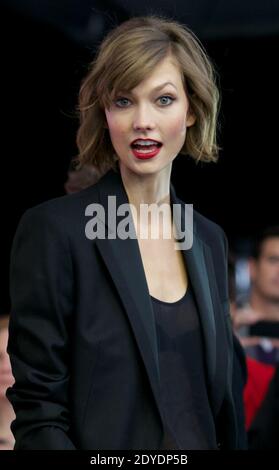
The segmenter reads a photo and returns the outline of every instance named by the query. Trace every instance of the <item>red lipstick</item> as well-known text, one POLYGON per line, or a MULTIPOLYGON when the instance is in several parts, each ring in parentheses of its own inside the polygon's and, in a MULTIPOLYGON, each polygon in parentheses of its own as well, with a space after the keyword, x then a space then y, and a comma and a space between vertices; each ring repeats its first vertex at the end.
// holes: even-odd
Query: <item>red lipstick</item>
POLYGON ((131 144, 131 148, 133 153, 136 158, 144 160, 149 159, 154 157, 159 153, 162 146, 162 143, 156 140, 148 138, 136 138, 131 144))
POLYGON ((154 146, 150 151, 146 152, 146 151, 144 152, 134 148, 132 148, 132 151, 136 158, 146 160, 144 159, 149 159, 154 157, 160 152, 161 148, 162 147, 158 147, 154 146))

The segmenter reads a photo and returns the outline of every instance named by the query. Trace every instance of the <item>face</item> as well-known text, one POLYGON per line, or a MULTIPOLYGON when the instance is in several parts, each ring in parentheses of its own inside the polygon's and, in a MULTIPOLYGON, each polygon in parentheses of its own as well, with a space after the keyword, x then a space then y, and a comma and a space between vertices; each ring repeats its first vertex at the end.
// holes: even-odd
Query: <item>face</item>
POLYGON ((8 328, 2 328, 0 331, 0 399, 5 397, 6 390, 13 384, 14 380, 11 369, 11 366, 9 356, 6 350, 8 341, 8 328))
POLYGON ((270 301, 279 302, 279 237, 274 237, 266 239, 263 243, 260 256, 257 261, 253 260, 250 264, 250 269, 251 277, 254 287, 258 292, 261 295, 270 301))
POLYGON ((172 162, 183 146, 188 126, 194 125, 195 117, 189 112, 189 102, 185 92, 179 68, 172 56, 166 58, 155 68, 153 73, 130 92, 120 92, 110 108, 105 110, 108 127, 112 144, 119 159, 120 169, 140 175, 153 174, 171 166, 172 162), (156 154, 152 157, 152 147, 137 146, 133 148, 130 144, 136 139, 152 139, 162 144, 153 146, 156 154))

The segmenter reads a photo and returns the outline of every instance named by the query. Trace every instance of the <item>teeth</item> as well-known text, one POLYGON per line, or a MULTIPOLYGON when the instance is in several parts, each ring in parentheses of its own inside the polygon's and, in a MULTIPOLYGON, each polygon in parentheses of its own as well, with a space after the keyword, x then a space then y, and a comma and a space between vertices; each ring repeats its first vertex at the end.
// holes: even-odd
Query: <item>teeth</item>
POLYGON ((145 141, 141 140, 138 140, 134 142, 133 145, 145 145, 143 146, 152 145, 157 145, 158 143, 154 141, 150 140, 145 141))

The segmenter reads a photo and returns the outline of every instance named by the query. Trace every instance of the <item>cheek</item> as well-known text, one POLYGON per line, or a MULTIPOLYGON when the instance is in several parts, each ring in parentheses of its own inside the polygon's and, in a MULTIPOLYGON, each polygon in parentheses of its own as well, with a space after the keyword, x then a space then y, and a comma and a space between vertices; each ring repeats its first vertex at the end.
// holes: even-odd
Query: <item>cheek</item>
POLYGON ((111 136, 115 138, 122 137, 127 131, 127 125, 125 124, 125 120, 121 119, 118 115, 116 116, 113 114, 107 113, 106 115, 109 131, 111 136))
POLYGON ((170 124, 168 126, 168 135, 173 138, 178 137, 185 137, 186 133, 186 117, 184 114, 183 116, 177 117, 170 120, 170 124))
POLYGON ((263 285, 269 285, 271 279, 272 279, 274 272, 274 270, 269 266, 266 265, 262 267, 260 274, 260 280, 263 285))

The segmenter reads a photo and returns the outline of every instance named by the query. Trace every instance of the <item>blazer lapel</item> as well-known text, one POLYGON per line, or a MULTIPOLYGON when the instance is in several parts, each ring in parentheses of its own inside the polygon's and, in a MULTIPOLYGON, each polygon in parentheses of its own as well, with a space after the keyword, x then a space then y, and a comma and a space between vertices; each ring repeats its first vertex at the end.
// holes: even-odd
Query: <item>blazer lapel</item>
MULTIPOLYGON (((163 414, 160 405, 160 379, 158 353, 155 321, 151 302, 137 239, 128 238, 124 240, 117 237, 111 240, 107 236, 103 239, 97 238, 95 241, 119 294, 128 317, 138 345, 158 407, 159 412, 163 423, 163 414)), ((120 175, 110 170, 103 178, 101 184, 99 184, 99 196, 101 205, 106 208, 108 204, 108 196, 116 196, 116 210, 120 205, 129 203, 120 175)), ((130 210, 129 215, 130 226, 135 232, 132 215, 130 210)), ((110 221, 107 221, 106 226, 108 232, 114 228, 110 226, 110 221)))
MULTIPOLYGON (((183 249, 182 251, 197 303, 203 337, 205 348, 205 358, 206 368, 210 397, 213 398, 214 381, 216 372, 216 330, 214 310, 216 306, 214 303, 214 296, 212 295, 213 285, 216 281, 209 273, 212 273, 208 265, 211 255, 209 247, 202 241, 197 233, 197 227, 194 219, 193 224, 193 243, 191 249, 183 249)), ((186 204, 177 198, 173 185, 171 185, 170 191, 172 204, 178 204, 182 207, 181 215, 174 210, 173 218, 180 239, 183 233, 187 233, 184 208, 186 204)))

